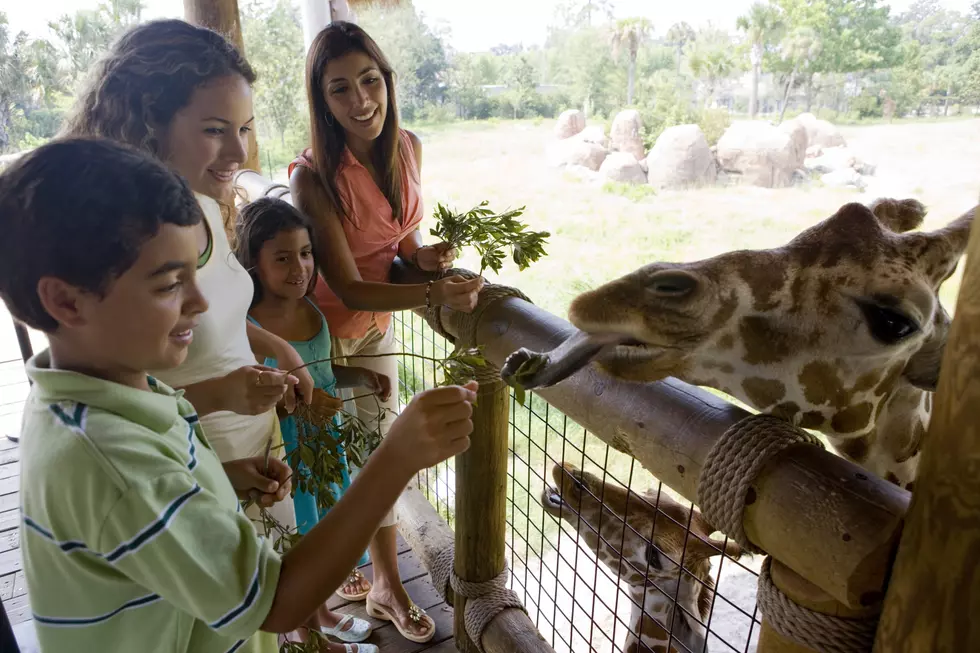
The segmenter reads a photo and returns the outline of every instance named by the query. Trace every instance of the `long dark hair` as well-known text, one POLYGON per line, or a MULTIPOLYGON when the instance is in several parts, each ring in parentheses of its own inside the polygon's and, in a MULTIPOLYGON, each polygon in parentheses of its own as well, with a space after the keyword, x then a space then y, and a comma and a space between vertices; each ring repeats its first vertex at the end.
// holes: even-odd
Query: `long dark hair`
POLYGON ((276 198, 262 197, 243 206, 239 211, 235 236, 235 254, 242 266, 248 271, 253 283, 253 297, 250 308, 256 305, 262 298, 263 291, 258 272, 259 253, 265 243, 274 238, 282 231, 291 231, 297 229, 305 229, 309 236, 313 251, 314 274, 307 289, 307 295, 312 293, 316 285, 318 265, 316 254, 317 250, 312 223, 304 214, 285 201, 276 198))
POLYGON ((402 191, 398 112, 396 100, 394 73, 390 64, 378 45, 363 29, 352 23, 338 20, 331 23, 316 36, 309 49, 306 67, 306 80, 310 121, 312 156, 315 169, 333 209, 341 216, 349 218, 349 207, 345 207, 335 179, 344 155, 346 143, 346 132, 336 120, 326 121, 330 112, 326 102, 323 80, 329 62, 353 52, 362 52, 375 61, 386 83, 388 107, 383 129, 372 152, 372 161, 381 178, 380 189, 390 204, 394 219, 400 221, 402 216, 402 191))

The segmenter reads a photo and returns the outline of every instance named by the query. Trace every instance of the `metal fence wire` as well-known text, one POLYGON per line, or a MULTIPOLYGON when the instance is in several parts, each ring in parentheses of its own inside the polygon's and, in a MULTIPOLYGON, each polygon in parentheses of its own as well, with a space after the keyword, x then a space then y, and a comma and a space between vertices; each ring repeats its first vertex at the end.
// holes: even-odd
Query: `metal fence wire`
MULTIPOLYGON (((511 393, 508 466, 507 545, 511 573, 510 587, 518 593, 539 631, 558 653, 624 653, 631 640, 642 634, 677 651, 755 652, 761 623, 756 606, 756 583, 762 557, 733 557, 716 548, 709 567, 703 562, 704 542, 689 503, 654 478, 630 457, 613 449, 530 391, 523 407, 511 393), (575 470, 588 474, 586 482, 575 470)), ((413 312, 396 313, 393 325, 399 352, 399 397, 401 407, 416 393, 442 380, 437 363, 411 355, 442 359, 453 347, 413 312)), ((452 459, 418 474, 417 485, 451 527, 454 523, 455 468, 452 459)), ((717 545, 728 544, 719 534, 715 536, 717 545)), ((641 645, 636 651, 653 650, 641 645)))

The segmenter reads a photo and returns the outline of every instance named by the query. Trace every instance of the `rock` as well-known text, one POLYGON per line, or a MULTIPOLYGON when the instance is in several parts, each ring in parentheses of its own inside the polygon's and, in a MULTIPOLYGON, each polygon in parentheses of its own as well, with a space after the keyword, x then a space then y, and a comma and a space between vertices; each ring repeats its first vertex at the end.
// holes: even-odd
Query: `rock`
POLYGON ((557 122, 554 128, 555 134, 558 139, 566 139, 582 131, 586 125, 584 114, 578 110, 566 110, 559 115, 557 122))
POLYGON ((876 167, 874 164, 861 160, 846 147, 823 148, 820 156, 806 159, 804 163, 806 169, 814 173, 823 174, 834 172, 841 170, 851 169, 863 175, 873 175, 876 167))
POLYGON ((828 121, 816 118, 812 113, 803 113, 795 119, 803 124, 807 132, 808 146, 834 147, 846 145, 845 140, 837 128, 828 121))
POLYGON ((865 180, 857 171, 851 168, 845 168, 821 175, 821 182, 826 186, 839 188, 848 187, 853 187, 863 191, 867 186, 865 180))
POLYGON ((806 153, 806 158, 812 158, 822 156, 823 152, 823 148, 819 146, 808 146, 806 153))
POLYGON ((593 125, 587 127, 573 137, 573 138, 587 142, 597 144, 605 149, 609 149, 609 140, 605 133, 604 127, 600 125, 593 125))
POLYGON ((605 157, 598 171, 606 178, 613 181, 632 184, 640 184, 646 182, 647 177, 638 161, 630 154, 622 152, 611 152, 605 157))
POLYGON ((771 188, 791 186, 794 171, 798 168, 794 165, 796 153, 793 141, 788 134, 765 122, 759 121, 735 121, 723 134, 717 145, 717 160, 722 169, 730 173, 739 175, 741 183, 771 188))
POLYGON ((808 137, 806 129, 802 122, 796 119, 784 122, 778 128, 789 136, 793 145, 793 159, 795 168, 800 169, 803 165, 805 160, 808 147, 808 137))
POLYGON ((642 122, 639 112, 635 110, 623 110, 616 115, 610 129, 610 148, 614 151, 624 152, 633 155, 637 161, 643 158, 645 150, 642 137, 642 122))
POLYGON ((569 138, 553 144, 549 151, 549 162, 554 166, 560 167, 574 165, 580 165, 594 171, 598 171, 607 154, 607 150, 597 144, 576 139, 569 138))
POLYGON ((709 146, 699 125, 690 124, 670 127, 660 135, 646 159, 648 182, 655 187, 671 189, 706 185, 714 183, 717 177, 717 167, 714 154, 709 146))

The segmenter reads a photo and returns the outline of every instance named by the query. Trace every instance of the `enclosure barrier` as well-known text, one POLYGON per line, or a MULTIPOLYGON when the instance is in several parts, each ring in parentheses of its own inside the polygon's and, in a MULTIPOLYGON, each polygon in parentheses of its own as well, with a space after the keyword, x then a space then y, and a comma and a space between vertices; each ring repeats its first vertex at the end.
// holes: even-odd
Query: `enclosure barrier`
MULTIPOLYGON (((673 379, 651 384, 621 383, 587 367, 555 387, 536 390, 542 398, 618 450, 629 454, 667 485, 702 508, 711 522, 749 548, 769 553, 760 582, 759 600, 764 612, 758 651, 869 651, 910 497, 907 492, 820 448, 807 434, 776 420, 754 416, 700 389, 673 379)), ((455 535, 419 491, 409 490, 402 499, 403 532, 449 600, 463 583, 441 582, 448 543, 455 542, 455 580, 481 584, 469 596, 488 590, 504 571, 503 548, 503 458, 506 453, 506 432, 507 388, 495 379, 483 378, 472 449, 457 460, 457 523, 455 535)), ((465 346, 479 344, 488 360, 498 368, 509 354, 523 346, 540 352, 554 348, 574 331, 570 324, 532 305, 513 289, 486 284, 475 313, 466 315, 444 307, 426 313, 432 329, 465 346)), ((484 650, 549 650, 518 609, 507 608, 482 631, 484 650)), ((238 178, 247 200, 272 192, 289 200, 282 187, 248 170, 238 178)), ((414 284, 432 277, 396 259, 391 281, 414 284)), ((471 650, 459 633, 466 631, 462 609, 457 614, 457 637, 461 650, 471 650)), ((905 613, 922 604, 921 594, 906 601, 905 613)), ((972 461, 965 443, 959 463, 972 461)), ((952 374, 952 366, 944 366, 944 379, 952 374)), ((968 353, 977 361, 976 342, 968 353)), ((977 513, 969 513, 975 531, 977 513)), ((971 251, 979 249, 975 233, 971 251)), ((964 279, 964 298, 971 285, 964 279)), ((889 638, 883 626, 880 641, 889 638)))

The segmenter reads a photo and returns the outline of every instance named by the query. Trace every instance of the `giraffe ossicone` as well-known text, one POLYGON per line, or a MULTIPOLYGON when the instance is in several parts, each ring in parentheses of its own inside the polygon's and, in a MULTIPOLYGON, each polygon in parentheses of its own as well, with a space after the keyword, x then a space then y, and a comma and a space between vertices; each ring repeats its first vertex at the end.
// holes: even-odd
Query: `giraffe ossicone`
POLYGON ((966 247, 976 208, 935 232, 911 231, 921 225, 926 208, 916 200, 879 199, 868 206, 851 202, 780 248, 735 251, 692 263, 653 263, 576 297, 569 308, 569 320, 579 331, 552 352, 538 353, 523 349, 511 355, 502 368, 502 377, 530 389, 558 383, 594 360, 613 377, 640 382, 653 382, 669 376, 726 392, 759 411, 825 434, 839 453, 876 474, 908 489, 913 485, 950 321, 938 298, 940 285, 953 273, 966 247))

